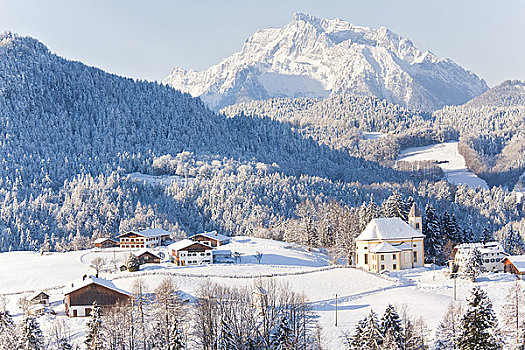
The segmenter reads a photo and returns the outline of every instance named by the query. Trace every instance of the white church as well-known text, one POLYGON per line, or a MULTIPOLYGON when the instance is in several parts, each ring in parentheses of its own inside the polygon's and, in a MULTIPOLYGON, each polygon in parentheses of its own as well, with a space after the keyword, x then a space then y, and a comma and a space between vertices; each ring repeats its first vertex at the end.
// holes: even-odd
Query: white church
POLYGON ((421 213, 417 206, 413 204, 409 213, 408 224, 400 218, 382 218, 372 219, 363 231, 356 239, 356 266, 366 270, 379 273, 384 272, 391 272, 424 266, 424 245, 423 241, 425 236, 422 233, 422 220, 421 213))

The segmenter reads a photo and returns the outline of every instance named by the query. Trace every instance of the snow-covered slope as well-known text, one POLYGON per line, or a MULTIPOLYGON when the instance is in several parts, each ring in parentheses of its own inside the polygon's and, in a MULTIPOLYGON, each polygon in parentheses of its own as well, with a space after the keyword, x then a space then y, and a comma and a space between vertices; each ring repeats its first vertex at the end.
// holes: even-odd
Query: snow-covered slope
POLYGON ((297 13, 292 21, 283 27, 259 30, 245 42, 240 52, 235 53, 218 64, 202 72, 175 68, 164 82, 176 88, 202 98, 212 108, 219 109, 225 106, 245 101, 278 97, 310 97, 323 98, 336 94, 353 94, 375 96, 397 104, 424 110, 433 110, 446 105, 462 104, 489 89, 485 82, 474 74, 462 68, 449 59, 437 57, 429 51, 422 52, 415 47, 411 41, 398 35, 383 27, 376 29, 355 25, 339 19, 327 20, 316 18, 307 14, 297 13))
POLYGON ((458 152, 458 142, 445 142, 445 143, 427 146, 409 148, 402 151, 399 156, 398 161, 405 161, 409 162, 418 161, 436 161, 445 173, 446 179, 449 182, 458 185, 462 184, 474 188, 479 188, 488 189, 487 183, 467 168, 464 157, 458 152))
POLYGON ((477 97, 466 103, 464 106, 468 108, 478 108, 487 106, 496 107, 506 107, 525 106, 525 82, 518 80, 508 80, 494 87, 477 97))

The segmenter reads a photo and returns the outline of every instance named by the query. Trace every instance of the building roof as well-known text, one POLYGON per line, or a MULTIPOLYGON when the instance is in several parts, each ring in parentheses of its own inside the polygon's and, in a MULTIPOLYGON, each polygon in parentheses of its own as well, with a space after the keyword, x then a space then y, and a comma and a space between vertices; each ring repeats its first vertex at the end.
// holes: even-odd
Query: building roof
POLYGON ((232 255, 232 254, 231 250, 213 250, 213 255, 232 255))
POLYGON ((401 249, 398 248, 386 242, 382 242, 382 243, 376 245, 374 248, 370 249, 370 252, 373 253, 388 253, 401 252, 401 249))
POLYGON ((212 248, 204 244, 188 239, 183 239, 168 246, 168 249, 178 251, 183 250, 189 246, 197 244, 208 249, 212 249, 212 248))
POLYGON ((518 255, 516 256, 508 256, 504 259, 502 260, 509 260, 516 269, 521 273, 525 273, 525 255, 518 255))
POLYGON ((384 240, 393 239, 402 239, 421 238, 425 237, 423 234, 416 230, 401 219, 397 217, 395 218, 380 218, 372 219, 360 235, 356 239, 356 241, 384 240))
POLYGON ((397 248, 403 251, 409 250, 413 250, 413 249, 409 244, 405 243, 402 243, 398 244, 392 244, 392 246, 397 248))
POLYGON ((103 238, 97 238, 94 242, 95 244, 99 244, 109 240, 110 241, 117 243, 116 241, 111 238, 105 237, 103 238))
POLYGON ((133 233, 140 236, 149 238, 153 238, 165 236, 170 236, 171 234, 170 232, 162 229, 156 228, 151 228, 153 229, 148 229, 140 231, 129 231, 122 234, 117 237, 121 237, 126 235, 130 233, 133 233))
POLYGON ((493 242, 488 242, 484 243, 482 242, 468 243, 464 243, 456 246, 455 249, 456 248, 460 251, 468 251, 472 249, 477 248, 482 254, 495 253, 500 253, 508 255, 500 244, 500 243, 495 241, 493 242))
POLYGON ((149 250, 145 249, 141 249, 137 251, 133 254, 137 257, 139 257, 143 255, 148 253, 160 259, 161 259, 161 257, 155 253, 154 253, 149 250))
POLYGON ((217 233, 217 231, 211 231, 209 232, 205 232, 196 234, 190 237, 190 239, 196 236, 202 236, 206 237, 210 239, 216 240, 222 242, 231 240, 230 239, 230 237, 220 234, 217 233))
POLYGON ((422 217, 421 212, 418 206, 414 203, 412 205, 408 216, 411 217, 422 217))
POLYGON ((92 276, 87 276, 87 277, 75 281, 71 284, 69 288, 65 290, 64 295, 67 295, 73 292, 92 284, 96 284, 102 286, 106 288, 114 291, 131 297, 133 295, 128 292, 115 286, 112 281, 99 278, 92 276))
POLYGON ((43 294, 49 298, 49 295, 46 293, 42 291, 38 291, 36 292, 35 292, 30 295, 29 294, 28 300, 32 300, 36 298, 42 294, 43 294))

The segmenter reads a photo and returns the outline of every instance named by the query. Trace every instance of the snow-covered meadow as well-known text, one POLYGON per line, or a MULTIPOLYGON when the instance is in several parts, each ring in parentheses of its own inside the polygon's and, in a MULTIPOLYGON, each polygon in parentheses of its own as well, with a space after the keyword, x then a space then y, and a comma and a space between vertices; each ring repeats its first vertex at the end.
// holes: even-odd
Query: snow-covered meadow
POLYGON ((446 180, 457 185, 462 184, 474 188, 480 187, 484 189, 488 189, 487 183, 467 168, 464 157, 458 152, 458 142, 453 141, 427 146, 409 148, 401 151, 397 161, 415 162, 413 161, 436 161, 438 165, 445 171, 446 180))
MULTIPOLYGON (((326 349, 341 349, 343 345, 343 333, 352 331, 357 321, 363 318, 372 309, 381 314, 389 303, 399 308, 406 308, 410 315, 423 318, 432 331, 436 328, 448 304, 453 301, 453 282, 443 274, 444 270, 439 268, 435 271, 429 267, 405 271, 387 276, 373 274, 352 268, 329 265, 329 257, 320 250, 311 251, 300 245, 249 237, 236 237, 232 243, 223 247, 242 254, 241 262, 230 265, 221 265, 177 267, 167 261, 157 265, 143 265, 140 272, 102 272, 101 277, 113 280, 117 287, 131 291, 135 278, 142 277, 151 292, 167 274, 172 276, 179 289, 192 300, 201 284, 208 281, 230 286, 243 285, 252 286, 258 278, 274 278, 276 282, 289 284, 292 290, 306 294, 323 330, 323 337, 326 349), (338 326, 335 326, 335 298, 337 294, 338 326), (262 252, 263 256, 260 265, 255 258, 256 252, 262 252)), ((83 341, 85 319, 71 319, 64 316, 63 287, 85 274, 94 273, 89 264, 93 258, 100 256, 113 264, 126 256, 129 251, 91 249, 77 252, 40 254, 31 252, 9 252, 0 254, 0 293, 7 296, 7 309, 18 319, 21 313, 15 303, 22 296, 37 290, 46 290, 51 296, 51 304, 58 316, 40 316, 39 321, 45 331, 50 328, 55 317, 67 320, 76 342, 83 341)), ((515 279, 513 275, 499 273, 483 275, 475 284, 487 291, 498 313, 510 282, 515 279)), ((466 280, 457 280, 457 300, 462 303, 474 284, 466 280)))

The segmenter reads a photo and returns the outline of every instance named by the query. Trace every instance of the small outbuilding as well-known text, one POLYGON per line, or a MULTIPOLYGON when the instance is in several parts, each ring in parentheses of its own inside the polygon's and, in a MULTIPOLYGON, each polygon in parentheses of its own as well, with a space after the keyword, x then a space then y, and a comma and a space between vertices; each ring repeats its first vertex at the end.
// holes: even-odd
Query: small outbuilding
POLYGON ((525 255, 519 255, 517 256, 508 256, 503 259, 502 262, 504 266, 504 271, 508 273, 512 273, 518 275, 525 275, 525 255))
POLYGON ((118 303, 128 302, 133 297, 130 293, 115 286, 112 281, 107 280, 91 276, 84 276, 83 278, 72 283, 66 291, 64 301, 66 314, 70 317, 85 317, 90 315, 94 301, 101 307, 111 307, 118 303))
POLYGON ((29 296, 28 301, 33 305, 39 305, 50 306, 50 301, 49 303, 50 298, 48 294, 42 291, 33 294, 29 296))
POLYGON ((141 250, 135 253, 135 255, 139 260, 139 264, 141 265, 149 263, 158 264, 161 262, 161 257, 147 250, 141 250))

